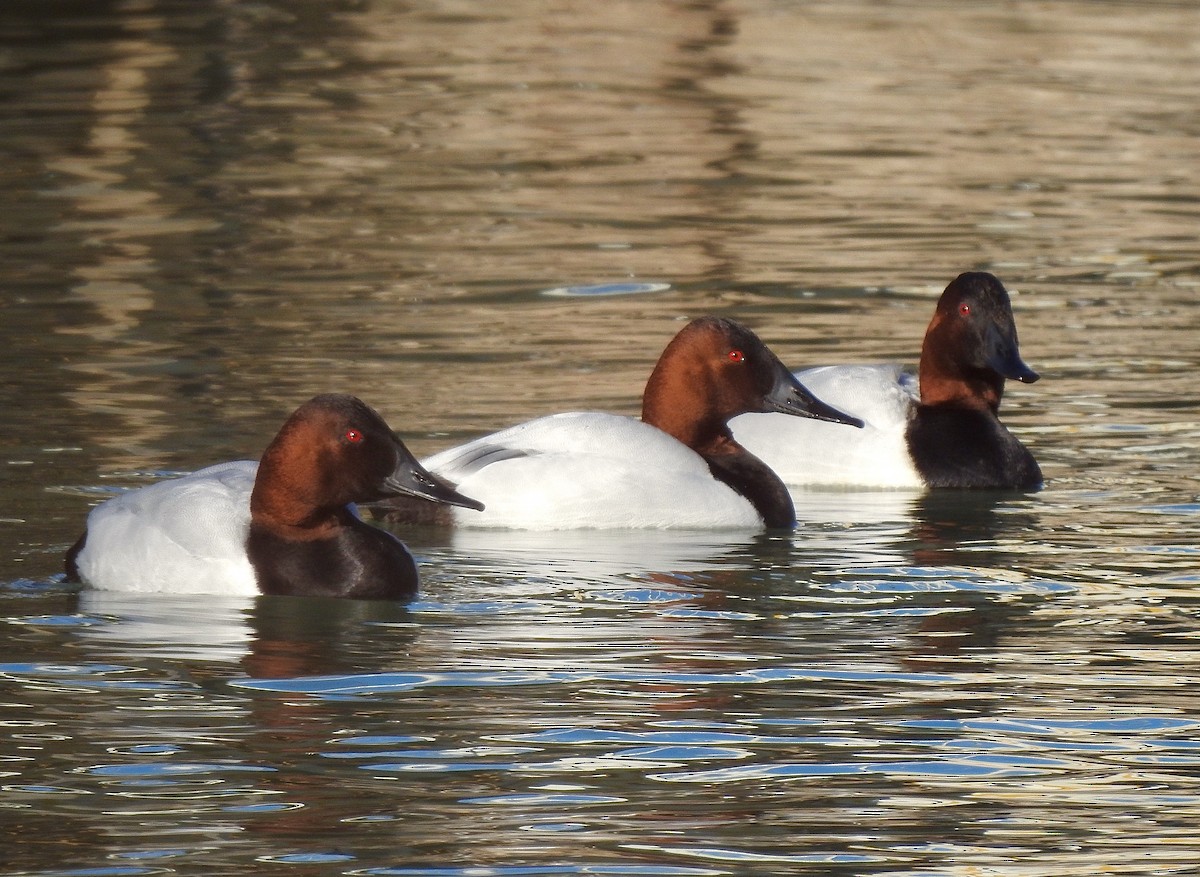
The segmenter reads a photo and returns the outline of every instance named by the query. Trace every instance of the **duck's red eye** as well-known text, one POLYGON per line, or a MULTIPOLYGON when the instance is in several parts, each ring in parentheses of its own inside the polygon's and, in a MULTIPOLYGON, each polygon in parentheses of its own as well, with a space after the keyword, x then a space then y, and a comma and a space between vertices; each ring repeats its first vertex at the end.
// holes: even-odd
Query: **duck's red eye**
POLYGON ((360 431, 356 429, 350 428, 344 434, 344 439, 351 444, 357 444, 362 442, 364 437, 360 431))
POLYGON ((971 309, 970 305, 966 303, 959 304, 959 311, 960 315, 965 316, 969 315, 971 313, 971 309))
POLYGON ((730 362, 739 363, 743 361, 745 357, 743 351, 735 349, 728 352, 728 358, 730 362))

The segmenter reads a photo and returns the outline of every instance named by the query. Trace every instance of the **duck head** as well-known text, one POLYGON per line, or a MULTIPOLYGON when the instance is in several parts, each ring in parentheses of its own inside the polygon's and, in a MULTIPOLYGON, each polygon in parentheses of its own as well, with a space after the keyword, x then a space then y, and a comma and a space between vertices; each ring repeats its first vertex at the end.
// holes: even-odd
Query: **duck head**
POLYGON ((920 363, 921 404, 951 404, 967 407, 987 407, 996 412, 1002 398, 1005 378, 1032 384, 1040 378, 1022 359, 1009 294, 997 278, 987 272, 969 272, 960 275, 947 286, 940 299, 925 336, 920 363))
POLYGON ((355 397, 341 394, 318 395, 297 409, 285 423, 262 456, 251 500, 252 517, 285 525, 302 527, 314 525, 352 503, 369 503, 403 495, 419 497, 440 503, 482 510, 482 504, 457 492, 453 486, 425 470, 377 412, 355 397))
POLYGON ((667 346, 648 381, 643 398, 643 420, 665 431, 696 450, 718 436, 729 438, 727 421, 740 414, 778 412, 860 427, 863 422, 822 402, 803 386, 773 353, 750 329, 730 319, 704 316, 688 323, 667 346))

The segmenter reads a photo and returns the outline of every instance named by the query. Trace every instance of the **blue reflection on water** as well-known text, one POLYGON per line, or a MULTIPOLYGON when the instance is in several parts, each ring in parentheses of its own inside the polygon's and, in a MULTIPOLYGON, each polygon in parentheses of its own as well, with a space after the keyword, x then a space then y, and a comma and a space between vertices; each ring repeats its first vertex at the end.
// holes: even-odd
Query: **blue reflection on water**
POLYGON ((516 794, 476 797, 460 799, 462 803, 498 805, 518 804, 526 806, 548 806, 569 805, 573 806, 595 804, 620 803, 628 799, 620 797, 601 795, 569 794, 561 793, 556 794, 546 793, 544 794, 516 794))
POLYGON ((194 687, 188 683, 176 680, 145 681, 128 678, 102 678, 110 675, 140 672, 131 667, 105 664, 67 664, 9 663, 0 665, 0 675, 19 681, 37 680, 38 684, 45 687, 48 680, 59 682, 77 689, 141 692, 158 692, 188 690, 194 687))
POLYGON ((87 773, 103 776, 122 777, 159 777, 230 772, 274 772, 276 768, 237 763, 140 763, 132 764, 100 765, 85 769, 87 773))
POLYGON ((166 858, 170 858, 187 855, 189 851, 181 848, 179 849, 141 850, 129 851, 115 854, 115 857, 124 859, 147 860, 166 858))
POLYGON ((1068 768, 1069 764, 1060 760, 1036 757, 980 755, 975 757, 856 763, 832 763, 824 762, 759 764, 695 771, 653 774, 651 778, 666 782, 700 782, 705 783, 742 782, 747 780, 803 778, 840 775, 938 776, 943 777, 1001 777, 1031 775, 1068 768))
POLYGON ((560 287, 543 291, 542 295, 550 297, 598 297, 645 294, 666 291, 671 288, 671 284, 663 282, 614 282, 608 283, 560 287))
POLYGON ((1009 582, 992 579, 936 578, 928 576, 920 580, 851 579, 818 583, 813 586, 822 590, 846 593, 929 593, 968 592, 1003 595, 1057 595, 1073 593, 1078 589, 1065 583, 1050 581, 1009 582))
MULTIPOLYGON (((773 863, 830 864, 855 864, 887 861, 886 857, 874 855, 850 853, 766 854, 756 852, 714 847, 663 847, 641 844, 631 844, 629 848, 641 850, 655 850, 670 854, 713 860, 745 863, 750 862, 766 864, 773 863)), ((906 877, 919 877, 915 872, 905 871, 906 877)))
POLYGON ((9 623, 14 623, 31 626, 62 627, 83 627, 94 626, 107 623, 99 619, 84 615, 47 615, 45 616, 28 616, 23 618, 11 619, 9 623))
POLYGON ((564 728, 517 735, 508 735, 505 739, 513 740, 534 741, 542 743, 574 745, 584 743, 612 743, 641 742, 653 740, 664 743, 690 743, 701 737, 707 741, 749 742, 758 739, 754 735, 704 732, 645 732, 641 733, 602 729, 580 728, 564 728))
POLYGON ((670 746, 652 746, 618 750, 612 753, 612 757, 645 760, 692 761, 718 759, 735 759, 751 757, 752 752, 744 749, 695 745, 672 745, 670 746))
POLYGON ((352 855, 341 853, 322 853, 312 852, 310 853, 296 853, 262 857, 260 861, 287 864, 317 864, 353 861, 357 858, 352 855))
POLYGON ((624 602, 644 604, 667 603, 703 598, 703 593, 691 592, 641 588, 643 589, 631 589, 596 591, 591 591, 587 595, 590 600, 619 603, 624 602))
POLYGON ((399 745, 416 742, 422 742, 425 738, 408 735, 361 735, 357 736, 344 737, 329 741, 335 745, 378 746, 399 745))
POLYGON ((797 681, 833 681, 884 682, 935 685, 953 683, 957 677, 944 674, 884 671, 817 670, 808 668, 765 668, 728 673, 678 673, 658 671, 527 671, 473 672, 379 673, 279 679, 244 678, 231 680, 228 684, 237 688, 319 696, 339 696, 377 694, 412 690, 424 687, 497 687, 592 682, 616 682, 658 685, 748 685, 797 681))
POLYGON ((1023 734, 1057 734, 1067 731, 1091 733, 1098 732, 1125 734, 1147 732, 1176 731, 1200 728, 1200 721, 1192 719, 1145 716, 1128 718, 1067 720, 1063 719, 1020 719, 980 718, 956 720, 908 720, 897 722, 897 726, 957 730, 982 730, 1023 734))
POLYGON ((7 674, 33 675, 54 677, 59 676, 77 677, 118 672, 131 672, 133 668, 118 665, 98 664, 51 664, 29 663, 9 663, 0 665, 0 673, 7 674))
POLYGON ((34 877, 126 877, 126 875, 140 875, 156 873, 162 873, 156 869, 150 869, 128 866, 111 866, 109 867, 87 868, 41 872, 35 872, 34 877))
POLYGON ((644 864, 626 865, 600 864, 564 864, 555 865, 519 866, 468 866, 445 868, 416 868, 406 867, 367 869, 355 873, 383 877, 532 877, 536 875, 618 875, 622 877, 715 877, 727 872, 691 867, 644 864))
POLYGON ((223 807, 221 812, 230 813, 275 813, 300 809, 303 805, 295 803, 283 802, 271 802, 269 803, 260 803, 244 805, 223 807))

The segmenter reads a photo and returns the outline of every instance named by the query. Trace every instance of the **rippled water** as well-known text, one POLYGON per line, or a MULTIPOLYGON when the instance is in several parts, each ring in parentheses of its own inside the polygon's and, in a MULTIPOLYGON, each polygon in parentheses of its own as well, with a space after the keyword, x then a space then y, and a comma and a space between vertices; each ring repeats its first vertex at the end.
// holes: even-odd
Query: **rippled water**
POLYGON ((1200 645, 1198 635, 1200 220, 1200 8, 1167 3, 610 2, 606 3, 146 0, 44 4, 11 0, 0 6, 0 254, 5 268, 0 307, 0 602, 6 643, 0 662, 0 865, 6 874, 720 875, 724 874, 1063 875, 1193 873, 1200 860, 1200 645), (1004 417, 1037 454, 1049 484, 1033 496, 827 492, 808 496, 797 533, 401 533, 421 559, 423 596, 411 606, 266 598, 247 602, 78 592, 57 574, 90 504, 119 488, 261 450, 287 411, 318 390, 354 391, 379 408, 418 452, 565 407, 636 412, 642 381, 683 317, 714 311, 751 323, 789 363, 914 361, 936 295, 956 273, 992 270, 1012 289, 1024 356, 1044 380, 1008 390, 1004 417))

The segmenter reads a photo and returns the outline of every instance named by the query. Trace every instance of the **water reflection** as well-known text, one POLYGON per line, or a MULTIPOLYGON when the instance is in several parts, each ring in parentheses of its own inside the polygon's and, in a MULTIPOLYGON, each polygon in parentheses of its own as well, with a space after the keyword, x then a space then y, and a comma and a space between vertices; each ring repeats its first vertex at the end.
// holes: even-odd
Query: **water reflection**
POLYGON ((78 627, 78 635, 96 658, 138 664, 150 660, 186 660, 219 665, 233 664, 246 673, 286 678, 360 668, 360 661, 374 662, 381 651, 398 661, 406 652, 419 631, 407 606, 397 603, 307 598, 283 599, 207 596, 201 599, 161 594, 150 600, 143 594, 86 589, 79 594, 78 610, 87 620, 78 627))
POLYGON ((160 599, 148 599, 145 594, 84 588, 78 595, 78 611, 88 620, 80 629, 82 639, 91 644, 97 655, 109 655, 108 659, 134 663, 146 660, 167 658, 221 663, 241 661, 253 637, 247 621, 247 611, 252 605, 252 599, 211 595, 202 601, 184 596, 162 594, 160 599))
POLYGON ((429 623, 449 623, 498 632, 512 666, 544 669, 540 658, 525 653, 527 644, 543 642, 556 653, 586 630, 580 654, 617 633, 611 624, 593 619, 593 613, 630 612, 636 617, 635 636, 658 646, 713 636, 712 623, 728 623, 728 636, 749 623, 759 638, 775 637, 788 622, 824 622, 833 630, 858 618, 874 618, 893 632, 916 637, 915 652, 958 650, 985 630, 988 643, 1014 619, 1011 607, 1076 593, 1076 585, 996 562, 1008 550, 1017 561, 1020 534, 1035 527, 1036 516, 1020 510, 1029 498, 1008 494, 966 494, 952 498, 885 492, 862 495, 828 491, 803 504, 804 524, 796 533, 631 531, 533 532, 418 528, 401 532, 417 554, 423 578, 422 595, 412 606, 315 599, 206 599, 81 591, 77 608, 86 618, 76 632, 100 658, 133 664, 154 658, 230 664, 251 677, 286 679, 362 671, 427 670, 405 661, 424 652, 420 637, 430 637, 429 623), (571 621, 560 632, 544 622, 553 618, 571 621), (849 502, 857 514, 843 513, 849 502))
MULTIPOLYGON (((419 630, 421 619, 578 614, 579 605, 616 608, 626 606, 661 617, 763 621, 782 612, 791 617, 860 614, 897 618, 935 616, 921 624, 926 631, 974 623, 960 612, 981 610, 980 602, 1073 594, 1077 586, 1023 569, 1020 546, 1027 533, 1037 532, 1040 520, 1028 495, 978 492, 944 494, 828 491, 805 494, 799 506, 801 524, 795 533, 741 531, 589 531, 543 532, 393 527, 417 554, 423 581, 421 597, 411 607, 389 604, 374 607, 354 601, 243 599, 193 599, 168 595, 150 601, 143 595, 82 590, 78 610, 105 623, 81 626, 79 634, 125 662, 152 657, 239 663, 250 675, 287 677, 334 672, 360 650, 370 663, 380 646, 361 639, 369 626, 419 630), (1008 555, 1013 565, 997 562, 1008 555)), ((983 627, 996 621, 984 607, 983 627)))
POLYGON ((332 873, 933 874, 1189 873, 1195 866, 1196 515, 1198 270, 1194 234, 1198 10, 1186 4, 830 4, 623 2, 590 5, 147 0, 46 4, 0 3, 4 297, 0 307, 0 410, 4 410, 0 598, 8 655, 0 668, 0 841, 13 873, 250 872, 267 863, 332 873), (807 498, 796 534, 585 534, 403 533, 422 563, 423 595, 410 607, 273 600, 234 602, 79 593, 52 578, 94 495, 54 489, 132 483, 140 471, 183 470, 257 454, 290 408, 320 390, 356 391, 381 410, 420 455, 541 414, 582 407, 632 414, 653 361, 682 318, 712 311, 748 322, 789 363, 912 361, 934 295, 959 271, 991 269, 1012 289, 1022 338, 1047 376, 1035 395, 1008 393, 1005 419, 1038 456, 1049 485, 1037 496, 830 493, 807 498), (618 283, 640 294, 549 296, 543 290, 610 290, 618 283))

